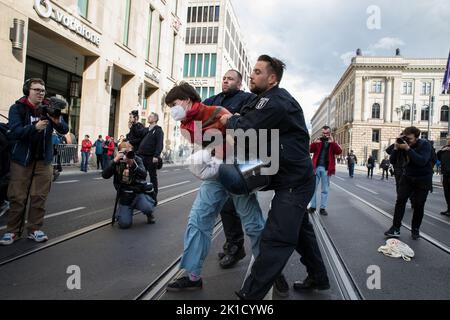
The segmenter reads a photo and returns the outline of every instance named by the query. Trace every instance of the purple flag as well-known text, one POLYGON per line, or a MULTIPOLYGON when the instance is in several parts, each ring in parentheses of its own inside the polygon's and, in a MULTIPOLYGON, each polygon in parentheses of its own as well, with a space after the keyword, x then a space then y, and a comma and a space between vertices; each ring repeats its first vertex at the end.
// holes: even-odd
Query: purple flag
POLYGON ((443 93, 450 93, 449 87, 450 75, 450 52, 449 50, 449 55, 448 60, 444 77, 443 82, 443 93))

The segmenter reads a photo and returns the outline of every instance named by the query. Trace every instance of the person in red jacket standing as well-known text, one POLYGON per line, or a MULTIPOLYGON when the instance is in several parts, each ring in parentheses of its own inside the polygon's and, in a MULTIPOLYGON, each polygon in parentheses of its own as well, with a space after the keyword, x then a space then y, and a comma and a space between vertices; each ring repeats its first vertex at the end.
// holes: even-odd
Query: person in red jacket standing
POLYGON ((330 127, 324 126, 322 129, 322 136, 314 141, 310 146, 310 153, 313 153, 313 165, 316 177, 316 189, 310 203, 309 212, 313 214, 316 210, 316 194, 320 180, 321 182, 321 191, 320 214, 323 215, 328 215, 326 210, 327 204, 330 181, 330 177, 335 174, 335 156, 341 154, 342 150, 338 143, 334 141, 333 136, 332 138, 330 127))
POLYGON ((82 159, 80 171, 88 172, 87 171, 88 166, 88 162, 90 155, 92 146, 92 142, 89 139, 89 135, 85 135, 85 139, 82 142, 82 147, 81 151, 82 159))

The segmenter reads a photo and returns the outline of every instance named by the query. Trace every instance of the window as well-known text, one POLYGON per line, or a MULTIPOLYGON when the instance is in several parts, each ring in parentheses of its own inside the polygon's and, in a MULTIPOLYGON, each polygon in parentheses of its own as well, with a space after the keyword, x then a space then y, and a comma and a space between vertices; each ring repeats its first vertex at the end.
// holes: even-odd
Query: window
POLYGON ((209 20, 208 20, 209 22, 213 22, 214 16, 214 6, 210 6, 209 9, 209 20))
POLYGON ((176 42, 177 34, 175 33, 173 33, 173 38, 172 49, 171 56, 172 54, 171 65, 171 77, 174 78, 175 78, 175 58, 176 46, 176 42))
POLYGON ((196 56, 195 54, 191 54, 190 59, 190 68, 189 77, 195 77, 195 70, 196 56))
POLYGON ((231 31, 231 20, 229 12, 227 12, 226 17, 226 25, 228 30, 231 31))
POLYGON ((408 105, 407 104, 404 108, 403 114, 402 116, 402 120, 411 120, 411 107, 408 105))
POLYGON ((373 159, 375 160, 373 161, 378 161, 378 150, 372 150, 371 154, 373 159))
POLYGON ((194 27, 195 28, 191 28, 190 39, 190 44, 195 44, 195 40, 196 28, 194 27))
POLYGON ((157 67, 161 66, 160 65, 160 52, 161 44, 162 26, 163 19, 160 15, 159 19, 158 28, 158 36, 157 53, 157 67))
POLYGON ((198 54, 197 61, 197 69, 196 76, 198 77, 202 77, 203 58, 203 54, 198 54))
POLYGON ((209 96, 211 97, 215 95, 215 88, 214 87, 210 87, 209 90, 209 96))
POLYGON ((195 23, 196 21, 197 23, 197 7, 193 7, 192 9, 192 13, 191 22, 195 23))
POLYGON ((448 133, 446 132, 448 131, 441 131, 440 134, 440 139, 446 139, 448 133))
POLYGON ((197 22, 202 22, 203 14, 203 7, 198 7, 198 11, 197 22))
POLYGON ((219 21, 220 11, 220 6, 216 6, 215 9, 215 14, 214 21, 217 22, 219 21))
POLYGON ((380 104, 376 103, 374 105, 373 103, 372 110, 372 119, 380 119, 381 116, 380 115, 381 109, 380 104))
POLYGON ((204 7, 203 12, 203 22, 208 22, 208 7, 204 7))
POLYGON ((213 33, 213 29, 212 27, 208 27, 208 34, 207 43, 210 44, 212 43, 213 33))
POLYGON ((189 73, 189 54, 185 54, 184 60, 183 75, 184 77, 188 77, 189 73))
POLYGON ((208 77, 209 75, 209 70, 210 58, 210 54, 205 54, 204 61, 203 73, 203 77, 208 77))
POLYGON ((204 44, 206 43, 207 39, 207 27, 203 27, 202 30, 202 36, 201 43, 204 44))
POLYGON ((197 29, 196 39, 195 43, 197 44, 200 44, 201 38, 201 30, 202 28, 200 27, 195 28, 197 29))
POLYGON ((210 77, 215 77, 216 75, 216 59, 217 55, 214 53, 215 54, 211 54, 211 66, 210 77))
POLYGON ((226 32, 225 35, 225 47, 227 51, 228 51, 230 39, 229 38, 228 32, 226 32))
POLYGON ((372 142, 378 142, 376 143, 380 142, 380 129, 373 129, 372 132, 372 142))
POLYGON ((128 46, 129 42, 129 28, 131 9, 131 0, 125 0, 126 4, 125 9, 125 20, 124 25, 123 44, 126 46, 128 46))
POLYGON ((449 107, 445 105, 441 107, 441 112, 440 121, 447 122, 449 121, 449 107))
MULTIPOLYGON (((152 25, 153 15, 154 10, 151 6, 149 10, 148 25, 147 39, 146 58, 148 62, 150 59, 150 52, 152 36, 151 38, 152 29, 152 25)), ((188 30, 187 31, 188 33, 188 30)))
POLYGON ((429 107, 426 105, 422 107, 421 112, 421 120, 424 121, 428 121, 429 119, 429 107))
POLYGON ((218 42, 218 27, 214 27, 213 42, 215 44, 219 43, 218 42))
POLYGON ((185 44, 189 44, 190 36, 190 29, 188 26, 186 29, 185 42, 185 44))
POLYGON ((201 96, 202 100, 204 100, 208 98, 208 87, 203 87, 201 92, 201 96))
POLYGON ((78 0, 78 14, 83 17, 87 19, 88 9, 88 0, 78 0))
POLYGON ((422 89, 421 94, 424 95, 430 95, 431 93, 431 82, 423 82, 422 85, 422 89))
POLYGON ((412 93, 412 82, 403 82, 403 87, 402 94, 409 95, 413 94, 412 93))
POLYGON ((187 16, 187 22, 190 23, 191 21, 191 7, 188 7, 187 16))
POLYGON ((382 81, 373 81, 372 89, 372 93, 381 93, 382 91, 382 81))

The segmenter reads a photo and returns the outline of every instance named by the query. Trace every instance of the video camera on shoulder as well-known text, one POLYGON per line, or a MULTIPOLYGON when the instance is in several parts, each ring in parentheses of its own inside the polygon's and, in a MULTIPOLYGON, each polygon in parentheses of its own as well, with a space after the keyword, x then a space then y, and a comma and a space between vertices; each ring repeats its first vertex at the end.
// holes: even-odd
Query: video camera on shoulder
POLYGON ((407 136, 402 136, 398 138, 397 137, 396 142, 398 144, 408 144, 409 142, 409 140, 407 136))
POLYGON ((49 119, 49 117, 55 118, 59 118, 61 115, 61 111, 65 109, 67 107, 67 103, 65 100, 54 97, 52 97, 48 99, 43 101, 43 103, 39 106, 39 110, 41 115, 41 120, 45 120, 49 119))

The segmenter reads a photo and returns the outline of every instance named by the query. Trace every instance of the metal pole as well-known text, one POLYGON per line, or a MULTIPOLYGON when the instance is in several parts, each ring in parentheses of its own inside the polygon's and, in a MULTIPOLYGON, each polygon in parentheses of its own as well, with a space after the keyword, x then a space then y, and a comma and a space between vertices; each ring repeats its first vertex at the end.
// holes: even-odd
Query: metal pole
POLYGON ((431 96, 430 99, 431 100, 429 108, 429 112, 428 127, 427 136, 427 140, 431 141, 431 134, 430 130, 432 115, 433 117, 433 108, 435 96, 431 96))
POLYGON ((411 126, 413 126, 413 122, 415 114, 415 103, 412 103, 411 110, 411 126))

